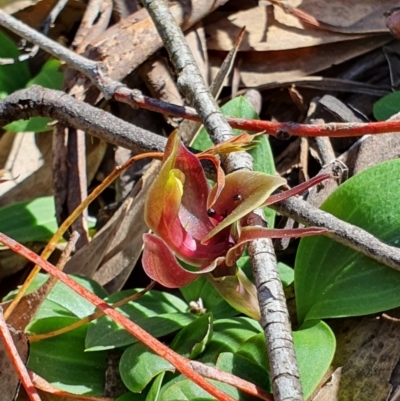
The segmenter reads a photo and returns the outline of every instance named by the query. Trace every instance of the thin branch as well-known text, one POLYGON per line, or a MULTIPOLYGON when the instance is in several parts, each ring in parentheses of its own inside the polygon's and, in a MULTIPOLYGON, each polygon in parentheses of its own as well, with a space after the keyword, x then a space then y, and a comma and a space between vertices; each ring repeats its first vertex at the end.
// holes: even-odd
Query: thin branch
MULTIPOLYGON (((114 97, 116 100, 130 104, 135 107, 140 107, 177 117, 180 117, 195 121, 201 121, 193 109, 163 102, 144 96, 139 90, 130 90, 122 84, 107 77, 102 64, 85 58, 69 50, 0 10, 0 25, 10 30, 29 41, 38 45, 44 50, 76 69, 89 78, 102 92, 106 98, 114 97)), ((240 129, 248 131, 261 132, 281 138, 286 139, 291 136, 320 136, 339 137, 362 136, 368 134, 379 134, 400 132, 400 121, 389 121, 366 123, 330 123, 318 125, 301 124, 292 122, 276 122, 226 117, 226 119, 232 128, 240 129)))
MULTIPOLYGON (((303 400, 300 378, 294 349, 290 323, 283 289, 277 267, 276 257, 267 261, 262 257, 267 251, 275 255, 271 240, 255 241, 250 242, 249 251, 252 262, 253 272, 256 277, 256 282, 262 320, 267 342, 267 346, 270 362, 270 374, 272 382, 274 398, 277 401, 288 399, 299 401, 303 400), (278 321, 283 321, 282 325, 265 325, 264 321, 278 321), (277 293, 276 297, 266 299, 264 295, 272 292, 277 293), (266 276, 277 277, 273 284, 271 279, 264 280, 266 276), (285 341, 286 349, 282 348, 281 343, 285 341)), ((182 91, 192 102, 213 143, 218 144, 233 137, 232 130, 219 108, 204 81, 181 31, 172 16, 164 0, 143 0, 145 5, 156 26, 178 74, 178 85, 182 91)), ((252 170, 252 159, 249 153, 241 152, 232 154, 222 161, 228 172, 244 169, 252 170)))
POLYGON ((324 211, 318 209, 298 197, 292 197, 282 202, 276 203, 268 206, 283 215, 291 218, 307 226, 314 226, 326 228, 331 231, 325 235, 340 243, 357 251, 381 263, 400 272, 400 249, 389 245, 382 242, 366 231, 360 228, 345 222, 324 211))
POLYGON ((8 354, 11 361, 14 365, 16 372, 20 379, 25 389, 28 396, 31 401, 42 401, 35 387, 34 386, 26 368, 25 364, 22 360, 15 345, 9 329, 5 321, 3 314, 3 310, 0 306, 0 337, 4 344, 5 349, 8 354))

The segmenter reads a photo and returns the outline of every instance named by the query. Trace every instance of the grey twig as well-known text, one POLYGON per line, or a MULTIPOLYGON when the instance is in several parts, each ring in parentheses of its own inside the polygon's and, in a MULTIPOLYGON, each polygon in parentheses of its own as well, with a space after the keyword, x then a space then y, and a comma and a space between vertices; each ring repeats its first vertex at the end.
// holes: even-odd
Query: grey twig
POLYGON ((386 244, 382 242, 366 231, 360 228, 343 221, 326 212, 320 210, 311 205, 307 202, 297 197, 293 197, 284 201, 268 206, 281 214, 291 218, 307 226, 314 226, 327 228, 330 232, 325 235, 344 245, 349 247, 383 264, 396 270, 400 271, 400 249, 386 244))
MULTIPOLYGON (((302 392, 296 358, 294 350, 288 311, 282 285, 279 276, 275 254, 271 240, 255 240, 250 243, 249 248, 257 288, 263 327, 265 332, 270 362, 270 374, 273 386, 274 399, 278 401, 289 399, 299 401, 303 400, 302 392), (278 320, 283 324, 269 324, 278 320), (273 256, 265 259, 265 255, 273 256)), ((143 0, 145 5, 156 26, 178 74, 178 85, 181 90, 190 100, 197 112, 213 143, 217 144, 232 138, 232 131, 226 119, 220 111, 214 99, 204 81, 183 36, 182 32, 176 23, 163 0, 143 0)), ((252 160, 249 154, 242 152, 230 155, 223 163, 228 172, 243 169, 252 170, 252 160)))

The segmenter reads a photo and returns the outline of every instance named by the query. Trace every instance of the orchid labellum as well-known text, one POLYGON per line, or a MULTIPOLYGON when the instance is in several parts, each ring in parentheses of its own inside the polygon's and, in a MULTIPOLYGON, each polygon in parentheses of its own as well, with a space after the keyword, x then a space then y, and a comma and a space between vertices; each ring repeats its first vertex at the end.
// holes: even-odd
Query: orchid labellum
MULTIPOLYGON (((253 226, 246 226, 246 217, 254 210, 278 200, 280 195, 269 197, 273 191, 287 182, 283 178, 253 171, 237 171, 226 176, 219 170, 217 183, 213 188, 209 185, 198 157, 185 148, 179 139, 177 134, 173 132, 168 141, 160 172, 149 191, 145 207, 145 221, 153 233, 144 235, 143 267, 148 276, 166 287, 175 288, 185 286, 198 278, 200 274, 204 274, 227 301, 238 310, 258 319, 259 312, 255 287, 241 270, 236 267, 236 262, 241 255, 247 242, 257 238, 297 237, 325 232, 316 228, 297 230, 279 230, 253 226)), ((211 160, 214 156, 202 155, 211 160)))

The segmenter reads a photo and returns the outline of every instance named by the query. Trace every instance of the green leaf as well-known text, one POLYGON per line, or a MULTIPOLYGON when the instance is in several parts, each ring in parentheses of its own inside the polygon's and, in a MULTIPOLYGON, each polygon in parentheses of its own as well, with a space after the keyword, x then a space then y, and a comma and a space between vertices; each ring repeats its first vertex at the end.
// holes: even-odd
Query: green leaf
MULTIPOLYGON (((329 367, 334 355, 336 343, 334 335, 330 328, 324 322, 320 321, 303 327, 300 330, 293 332, 294 345, 298 363, 305 400, 309 397, 319 384, 329 367)), ((260 333, 252 337, 241 346, 235 354, 247 358, 257 364, 260 368, 269 371, 268 358, 264 333, 260 333)))
MULTIPOLYGON (((254 171, 259 171, 273 175, 275 171, 274 161, 271 149, 266 135, 261 135, 256 138, 258 144, 254 148, 248 151, 253 157, 253 167, 254 171)), ((227 116, 249 119, 260 119, 249 101, 244 97, 240 96, 230 101, 221 107, 222 113, 227 116)), ((195 139, 192 146, 196 149, 201 150, 206 150, 214 145, 211 141, 205 128, 203 128, 195 139)), ((275 213, 272 209, 264 208, 266 219, 270 227, 274 226, 275 213)), ((244 131, 236 129, 233 130, 234 135, 238 135, 244 131)))
POLYGON ((27 83, 26 87, 29 87, 33 85, 39 85, 47 88, 61 90, 63 86, 64 78, 64 74, 60 71, 61 63, 59 60, 53 59, 46 62, 39 73, 27 83))
POLYGON ((185 327, 179 332, 171 343, 170 348, 181 355, 191 359, 194 359, 202 353, 212 336, 213 332, 212 326, 213 320, 212 314, 208 313, 199 317, 194 321, 185 327))
POLYGON ((27 120, 18 120, 11 123, 3 127, 4 130, 15 133, 22 132, 43 132, 48 131, 53 129, 48 124, 53 120, 45 117, 33 117, 27 120))
POLYGON ((252 360, 237 353, 224 352, 219 355, 216 365, 216 367, 226 372, 233 374, 258 386, 271 393, 269 373, 266 369, 258 364, 253 362, 252 360))
POLYGON ((200 276, 197 280, 179 289, 182 295, 187 303, 201 301, 204 308, 207 312, 212 312, 215 319, 220 318, 234 316, 239 313, 225 301, 211 283, 204 276, 200 276))
MULTIPOLYGON (((197 318, 192 314, 187 312, 188 308, 187 304, 176 296, 164 292, 154 291, 149 291, 144 296, 117 309, 130 319, 154 336, 158 337, 169 334, 178 330, 195 320, 197 318)), ((93 351, 125 346, 138 342, 135 338, 116 323, 107 317, 103 316, 95 321, 90 323, 86 341, 87 350, 93 351)), ((140 291, 139 289, 120 292, 112 295, 105 300, 111 304, 119 301, 140 291)))
POLYGON ((400 111, 400 92, 395 92, 387 95, 378 100, 373 106, 373 112, 375 119, 379 121, 383 121, 388 119, 392 116, 400 111))
POLYGON ((213 327, 213 336, 206 348, 200 359, 203 362, 208 362, 215 363, 220 353, 225 352, 230 352, 235 353, 243 343, 255 334, 260 333, 262 329, 258 322, 246 317, 235 317, 237 318, 221 319, 215 321, 213 327))
MULTIPOLYGON (((31 343, 30 350, 30 356, 28 364, 28 368, 41 376, 56 387, 75 394, 95 395, 100 396, 103 394, 106 363, 106 352, 101 352, 88 354, 84 352, 84 341, 87 329, 87 325, 70 332, 48 339, 31 343)), ((71 318, 67 319, 58 317, 45 319, 36 322, 36 328, 37 332, 46 332, 58 329, 65 326, 68 319, 70 324, 79 319, 71 318)))
POLYGON ((160 395, 164 377, 166 372, 162 372, 156 377, 151 386, 149 390, 145 401, 158 401, 160 395))
MULTIPOLYGON (((61 62, 54 59, 46 62, 42 68, 38 75, 37 75, 27 83, 26 87, 34 85, 40 85, 47 88, 61 90, 63 85, 64 75, 60 70, 61 62)), ((48 131, 52 129, 48 124, 53 119, 41 117, 34 117, 27 120, 21 120, 15 121, 5 126, 4 129, 10 132, 41 132, 48 131)))
MULTIPOLYGON (((9 65, 0 66, 0 91, 9 94, 19 89, 24 88, 26 84, 31 77, 28 67, 28 62, 23 62, 17 63, 9 65)), ((0 58, 14 58, 19 56, 20 52, 17 48, 16 44, 4 33, 0 31, 0 58)))
MULTIPOLYGON (((307 320, 319 320, 325 318, 364 315, 378 312, 400 306, 400 273, 326 237, 320 236, 302 239, 297 253, 295 267, 295 288, 298 318, 301 323, 307 320)), ((321 208, 339 218, 364 229, 383 241, 394 246, 398 245, 400 240, 400 211, 398 204, 400 193, 400 181, 396 178, 400 173, 400 160, 396 159, 370 168, 352 178, 339 187, 325 202, 321 208)))
POLYGON ((160 356, 151 351, 144 345, 140 343, 136 343, 125 350, 121 358, 119 366, 121 377, 126 387, 133 392, 141 392, 153 378, 163 372, 168 371, 174 372, 175 368, 170 363, 160 356))
POLYGON ((116 399, 115 401, 146 401, 146 394, 142 393, 136 393, 128 392, 121 396, 116 399))
POLYGON ((336 342, 334 334, 330 328, 326 323, 319 321, 304 325, 297 331, 293 332, 294 345, 298 363, 304 395, 306 400, 314 391, 320 383, 331 364, 336 348, 336 342))
POLYGON ((0 208, 0 231, 19 242, 41 241, 46 242, 51 238, 58 228, 57 222, 55 216, 54 198, 51 196, 34 199, 32 201, 16 203, 0 208))
MULTIPOLYGON (((215 398, 208 393, 197 385, 188 379, 183 379, 185 380, 176 381, 164 391, 162 393, 158 401, 215 401, 215 398)), ((235 399, 238 399, 239 394, 236 388, 223 383, 217 382, 213 380, 209 380, 210 383, 219 388, 226 393, 235 399)))
MULTIPOLYGON (((27 329, 32 333, 39 334, 37 327, 42 327, 42 323, 38 324, 36 323, 42 319, 54 317, 72 317, 83 318, 95 312, 96 307, 77 294, 66 285, 58 281, 48 295, 35 316, 34 320, 30 324, 27 329)), ((104 298, 107 294, 105 290, 95 281, 86 277, 71 275, 70 277, 75 281, 101 298, 104 298)), ((39 283, 43 283, 47 280, 48 276, 43 274, 36 279, 28 289, 28 293, 37 288, 39 283)), ((14 298, 16 291, 8 295, 8 298, 14 298)), ((70 323, 67 321, 65 327, 70 323)))
MULTIPOLYGON (((292 284, 294 280, 294 270, 290 267, 282 262, 278 262, 278 269, 283 286, 286 287, 292 284)), ((245 254, 245 255, 241 256, 237 262, 238 267, 245 271, 246 275, 252 280, 253 279, 251 261, 249 256, 245 254)))

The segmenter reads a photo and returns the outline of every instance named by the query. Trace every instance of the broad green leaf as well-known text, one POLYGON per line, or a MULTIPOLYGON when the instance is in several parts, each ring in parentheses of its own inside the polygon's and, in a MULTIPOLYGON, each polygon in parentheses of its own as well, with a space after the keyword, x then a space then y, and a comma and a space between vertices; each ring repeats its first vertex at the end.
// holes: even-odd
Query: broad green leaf
POLYGON ((40 72, 27 83, 26 87, 29 87, 33 85, 39 85, 48 88, 61 90, 63 86, 64 79, 64 75, 60 69, 61 65, 60 61, 55 59, 51 59, 44 64, 40 72))
POLYGON ((207 344, 211 338, 213 333, 212 327, 213 321, 213 317, 211 313, 209 313, 199 317, 194 321, 185 327, 179 332, 171 343, 170 348, 181 355, 191 359, 193 359, 200 355, 204 350, 207 344))
MULTIPOLYGON (((400 306, 400 273, 326 237, 319 236, 301 239, 295 263, 295 288, 298 318, 301 323, 307 320, 318 320, 326 318, 363 315, 374 313, 400 306)), ((389 244, 397 246, 400 240, 400 210, 398 206, 400 191, 400 160, 396 159, 370 168, 347 181, 334 192, 324 203, 321 208, 341 219, 362 228, 389 244)))
MULTIPOLYGON (((26 87, 34 85, 40 85, 47 88, 61 90, 63 85, 64 75, 60 70, 61 62, 54 59, 46 62, 39 73, 27 83, 26 87)), ((48 131, 53 128, 47 125, 52 121, 50 118, 40 117, 34 117, 27 120, 21 120, 15 121, 5 126, 4 129, 10 132, 39 132, 48 131)))
MULTIPOLYGON (((215 401, 215 398, 191 381, 187 379, 183 379, 185 380, 176 381, 164 391, 161 394, 159 401, 215 401)), ((223 383, 218 382, 213 380, 209 380, 213 385, 219 388, 226 393, 235 399, 238 399, 239 393, 236 388, 223 383)))
MULTIPOLYGON (((26 62, 17 63, 9 65, 0 66, 0 92, 6 93, 7 95, 19 89, 24 88, 26 84, 31 77, 28 67, 28 63, 26 62)), ((0 31, 0 58, 14 58, 20 55, 20 52, 17 48, 16 44, 4 33, 0 31)))
MULTIPOLYGON (((47 274, 42 273, 38 273, 35 278, 34 280, 28 288, 25 294, 29 294, 33 292, 43 285, 47 280, 50 276, 47 274)), ((7 294, 3 299, 2 301, 5 302, 11 300, 15 297, 19 290, 15 289, 7 294)))
POLYGON ((146 401, 146 394, 142 393, 136 393, 128 392, 121 396, 116 399, 115 401, 146 401))
MULTIPOLYGON (((88 316, 96 311, 96 307, 75 292, 64 284, 58 281, 50 292, 41 306, 34 319, 28 327, 33 333, 37 333, 35 327, 35 322, 41 319, 57 316, 71 316, 81 318, 88 316)), ((107 294, 105 290, 95 281, 86 277, 83 277, 72 275, 71 278, 78 283, 101 298, 104 298, 107 294)), ((37 288, 37 283, 44 283, 44 278, 48 278, 48 275, 41 275, 37 281, 34 281, 32 287, 28 288, 28 293, 37 288)))
MULTIPOLYGON (((130 302, 122 307, 117 309, 130 319, 154 336, 159 337, 177 331, 197 318, 194 315, 188 312, 188 307, 186 303, 179 298, 171 294, 157 291, 149 291, 142 297, 134 302, 130 302)), ((98 350, 125 346, 137 342, 136 339, 108 317, 103 316, 90 324, 86 341, 87 350, 93 351, 98 350)), ((105 300, 111 304, 119 301, 140 291, 137 289, 115 293, 105 300)))
POLYGON ((293 337, 296 355, 297 356, 302 385, 305 399, 309 397, 317 387, 323 378, 328 369, 333 359, 336 347, 336 342, 334 334, 328 325, 322 321, 305 324, 297 331, 293 332, 293 337))
MULTIPOLYGON (((283 286, 286 287, 292 284, 294 280, 294 271, 292 268, 281 262, 278 262, 278 269, 283 286)), ((242 255, 237 262, 237 264, 241 269, 245 271, 249 278, 251 279, 253 278, 252 273, 251 261, 249 255, 242 255)))
MULTIPOLYGON (((253 167, 254 171, 259 171, 273 175, 275 171, 274 161, 271 149, 266 135, 261 135, 255 139, 259 143, 254 148, 248 151, 253 156, 253 167)), ((257 119, 259 118, 256 112, 248 100, 244 97, 240 96, 230 101, 221 107, 222 113, 227 116, 249 119, 257 119)), ((192 146, 196 149, 201 150, 205 150, 213 146, 206 130, 203 128, 195 139, 192 146)), ((275 213, 272 209, 266 208, 264 210, 267 221, 270 227, 274 226, 275 213)), ((234 136, 239 134, 243 131, 236 129, 233 130, 234 136)))
POLYGON ((230 352, 224 352, 219 355, 216 365, 216 367, 226 372, 233 374, 258 386, 271 393, 269 373, 264 367, 254 362, 250 359, 237 353, 234 354, 230 352))
POLYGON ((400 103, 399 105, 400 97, 400 92, 395 92, 387 95, 378 100, 373 106, 373 112, 375 119, 379 121, 383 121, 388 119, 392 116, 400 111, 400 103))
MULTIPOLYGON (((294 344, 299 368, 304 395, 306 400, 311 395, 322 379, 329 367, 334 355, 336 343, 334 335, 330 328, 324 322, 320 321, 319 322, 308 325, 293 333, 294 344)), ((269 371, 268 358, 264 333, 260 333, 252 337, 240 347, 235 355, 239 355, 252 361, 262 369, 269 371)))
POLYGON ((187 303, 193 302, 197 303, 200 301, 206 312, 212 312, 215 319, 237 315, 239 313, 226 302, 212 285, 204 276, 200 276, 197 280, 179 289, 187 303))
POLYGON ((225 352, 230 352, 235 353, 243 343, 247 341, 249 338, 262 331, 261 327, 258 322, 246 317, 237 317, 233 318, 215 320, 213 327, 213 336, 206 348, 206 349, 199 359, 203 362, 208 362, 215 363, 220 353, 225 352))
POLYGON ((54 198, 51 196, 34 199, 32 201, 16 203, 0 208, 0 231, 19 242, 42 241, 47 242, 56 231, 58 227, 55 214, 54 198))
POLYGON ((158 401, 159 399, 160 394, 165 374, 165 372, 162 372, 156 377, 151 386, 147 394, 145 401, 158 401))
MULTIPOLYGON (((106 363, 106 352, 88 353, 84 353, 84 341, 87 329, 87 325, 70 332, 48 339, 31 343, 30 350, 30 356, 28 364, 28 368, 41 376, 56 387, 75 394, 95 395, 100 396, 103 394, 106 363)), ((48 318, 36 322, 36 328, 37 332, 45 332, 58 329, 66 325, 66 318, 48 318)), ((69 318, 71 324, 77 318, 69 318)))
POLYGON ((172 372, 176 369, 162 357, 149 350, 146 346, 140 343, 136 343, 127 348, 122 355, 119 366, 121 377, 126 387, 133 392, 141 392, 154 377, 158 376, 161 372, 170 371, 172 372))

